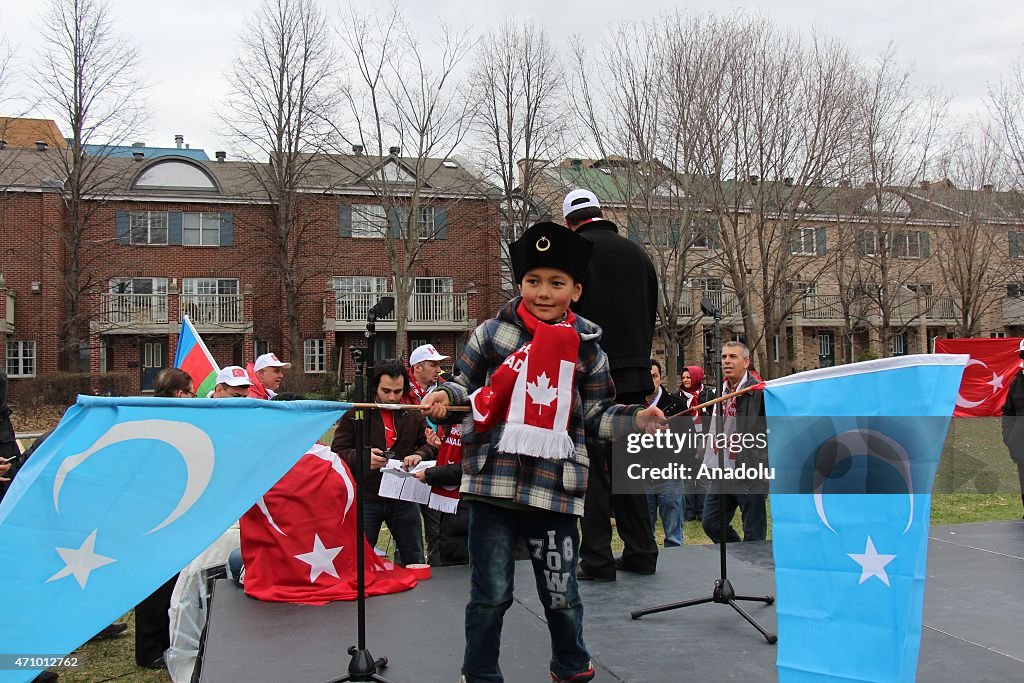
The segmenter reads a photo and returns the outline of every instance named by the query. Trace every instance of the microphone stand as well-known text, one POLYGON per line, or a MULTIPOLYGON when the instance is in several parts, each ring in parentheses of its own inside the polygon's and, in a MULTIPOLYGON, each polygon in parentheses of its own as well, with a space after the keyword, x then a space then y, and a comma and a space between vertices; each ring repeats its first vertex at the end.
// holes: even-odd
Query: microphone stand
MULTIPOLYGON (((736 603, 739 601, 759 602, 769 605, 774 603, 774 596, 751 596, 737 595, 728 577, 726 543, 728 525, 724 511, 724 494, 719 483, 718 499, 719 519, 719 531, 720 577, 716 580, 712 595, 659 606, 631 611, 631 617, 636 620, 646 615, 709 603, 726 604, 730 606, 759 632, 769 644, 775 644, 778 639, 776 634, 769 632, 736 603)), ((705 299, 702 302, 702 309, 714 318, 714 342, 716 350, 721 348, 721 312, 705 299)), ((716 410, 717 433, 724 433, 724 410, 716 410)), ((724 465, 724 449, 718 448, 718 466, 721 470, 724 465)), ((720 387, 722 377, 721 360, 719 356, 716 366, 720 387)))
MULTIPOLYGON (((378 673, 388 665, 388 659, 384 657, 376 659, 370 654, 366 644, 365 575, 364 484, 370 461, 370 409, 356 408, 354 414, 354 444, 359 466, 356 478, 357 568, 357 644, 349 647, 347 651, 351 657, 347 674, 328 683, 339 683, 347 681, 391 683, 378 673)), ((367 400, 367 377, 372 375, 374 346, 376 333, 375 324, 378 316, 387 316, 393 308, 394 301, 392 297, 382 297, 380 301, 368 311, 366 331, 367 349, 350 348, 355 367, 354 402, 361 403, 367 400)))

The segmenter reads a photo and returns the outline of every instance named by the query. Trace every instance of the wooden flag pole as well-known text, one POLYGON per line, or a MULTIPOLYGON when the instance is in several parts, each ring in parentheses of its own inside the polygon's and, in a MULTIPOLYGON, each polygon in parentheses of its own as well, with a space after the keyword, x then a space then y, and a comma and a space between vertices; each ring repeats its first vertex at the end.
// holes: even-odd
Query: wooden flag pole
MULTIPOLYGON (((350 403, 352 407, 358 409, 373 409, 396 410, 419 410, 422 406, 419 404, 396 404, 374 403, 367 403, 350 403)), ((447 412, 470 412, 470 406, 446 406, 447 412)))
POLYGON ((734 392, 729 393, 693 407, 683 412, 691 412, 696 410, 700 410, 704 408, 748 393, 757 390, 762 390, 766 387, 764 382, 760 382, 734 392))

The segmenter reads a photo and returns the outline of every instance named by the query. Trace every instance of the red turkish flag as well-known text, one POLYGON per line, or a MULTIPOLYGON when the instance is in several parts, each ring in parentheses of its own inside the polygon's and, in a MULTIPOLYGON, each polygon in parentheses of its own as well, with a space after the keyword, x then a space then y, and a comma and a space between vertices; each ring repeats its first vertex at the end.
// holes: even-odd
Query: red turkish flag
POLYGON ((244 589, 248 596, 262 600, 322 605, 335 600, 352 600, 356 598, 357 573, 357 541, 365 543, 366 576, 365 583, 367 596, 399 592, 415 587, 416 580, 411 573, 383 558, 379 558, 357 530, 355 504, 355 482, 347 465, 325 445, 317 444, 240 519, 241 549, 245 567, 244 589))
POLYGON ((968 354, 970 358, 964 371, 954 413, 958 417, 987 417, 1000 415, 1012 380, 1020 368, 1019 348, 1022 340, 1018 338, 966 338, 962 339, 936 339, 935 353, 968 354))

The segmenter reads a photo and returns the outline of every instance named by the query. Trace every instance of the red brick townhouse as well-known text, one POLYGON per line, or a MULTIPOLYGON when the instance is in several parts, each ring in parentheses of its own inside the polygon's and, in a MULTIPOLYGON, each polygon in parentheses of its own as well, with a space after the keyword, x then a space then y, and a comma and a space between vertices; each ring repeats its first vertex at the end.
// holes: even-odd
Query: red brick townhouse
MULTIPOLYGON (((266 191, 267 165, 227 161, 221 152, 215 162, 174 155, 103 158, 87 199, 88 219, 79 248, 85 317, 80 327, 83 339, 78 369, 63 361, 60 328, 69 315, 64 293, 72 250, 65 226, 65 183, 54 173, 56 156, 68 152, 40 145, 37 149, 0 148, 0 341, 6 348, 6 370, 13 381, 59 370, 129 373, 133 392, 150 390, 156 373, 173 362, 182 317, 188 314, 220 365, 245 363, 269 349, 288 357, 284 276, 295 280, 304 356, 289 360, 304 367, 314 385, 343 358, 341 380, 352 380, 348 347, 363 345, 367 310, 382 296, 395 290, 390 260, 405 257, 402 243, 392 237, 403 208, 417 192, 421 235, 408 308, 407 350, 427 341, 453 356, 475 325, 499 308, 497 209, 476 178, 454 160, 402 158, 397 148, 384 158, 354 154, 314 158, 295 204, 293 232, 284 251, 272 240, 273 208, 266 191)), ((377 357, 394 355, 396 323, 393 315, 378 322, 377 357)))

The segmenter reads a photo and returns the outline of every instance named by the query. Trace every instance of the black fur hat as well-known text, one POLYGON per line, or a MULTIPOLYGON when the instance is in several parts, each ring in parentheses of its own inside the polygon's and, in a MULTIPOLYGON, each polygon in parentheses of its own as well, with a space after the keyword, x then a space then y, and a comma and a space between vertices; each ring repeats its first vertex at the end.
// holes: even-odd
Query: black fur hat
POLYGON ((566 272, 576 281, 582 283, 586 279, 593 244, 566 227, 550 222, 541 222, 533 225, 517 240, 510 245, 510 260, 517 283, 521 281, 526 272, 534 268, 543 267, 555 268, 566 272))

